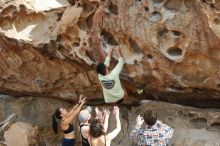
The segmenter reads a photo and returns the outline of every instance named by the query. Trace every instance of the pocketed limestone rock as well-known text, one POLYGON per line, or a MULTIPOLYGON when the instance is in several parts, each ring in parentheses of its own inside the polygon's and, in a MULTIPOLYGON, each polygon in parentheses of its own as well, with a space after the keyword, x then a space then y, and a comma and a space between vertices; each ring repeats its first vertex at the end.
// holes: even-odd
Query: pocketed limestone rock
POLYGON ((23 146, 40 145, 42 146, 46 144, 44 143, 40 143, 39 140, 39 131, 35 128, 33 127, 29 124, 21 122, 17 122, 12 125, 11 126, 4 134, 5 142, 7 146, 17 146, 15 145, 23 146))

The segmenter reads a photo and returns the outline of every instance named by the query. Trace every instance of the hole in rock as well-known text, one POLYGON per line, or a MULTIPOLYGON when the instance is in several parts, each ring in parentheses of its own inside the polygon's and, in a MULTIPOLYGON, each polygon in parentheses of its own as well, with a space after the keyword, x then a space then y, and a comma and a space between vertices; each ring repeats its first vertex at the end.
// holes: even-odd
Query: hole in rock
POLYGON ((220 11, 220 1, 217 3, 216 1, 215 6, 215 10, 220 11))
POLYGON ((81 7, 82 5, 80 1, 76 1, 75 3, 76 7, 81 7))
POLYGON ((68 0, 68 1, 71 5, 75 5, 75 0, 68 0))
POLYGON ((150 54, 148 54, 147 57, 149 59, 153 59, 153 56, 150 54))
POLYGON ((135 52, 133 53, 137 53, 140 54, 141 52, 141 50, 139 46, 136 42, 136 41, 131 38, 129 38, 129 41, 131 49, 135 52))
POLYGON ((117 15, 118 15, 118 9, 117 5, 115 5, 111 2, 110 6, 109 7, 109 11, 114 14, 117 15))
POLYGON ((93 19, 94 13, 90 14, 86 19, 86 23, 88 27, 88 28, 92 28, 93 23, 93 19))
POLYGON ((154 3, 161 3, 165 1, 166 0, 153 0, 154 3))
POLYGON ((59 34, 57 37, 57 41, 59 42, 62 41, 62 35, 59 34))
POLYGON ((58 48, 59 51, 62 52, 62 53, 67 51, 63 45, 59 45, 58 48))
POLYGON ((160 12, 155 11, 151 14, 154 16, 161 15, 160 12))
POLYGON ((162 19, 162 16, 160 12, 155 11, 151 14, 153 15, 149 18, 150 21, 155 22, 156 22, 162 19))
POLYGON ((19 8, 21 11, 26 11, 26 6, 22 4, 21 5, 20 3, 19 8))
POLYGON ((170 56, 181 56, 182 54, 182 50, 180 48, 176 47, 172 47, 168 49, 167 52, 170 56))
POLYGON ((212 123, 211 126, 212 127, 220 129, 220 123, 212 123))
POLYGON ((183 0, 169 0, 165 2, 165 6, 167 9, 178 10, 180 8, 182 1, 183 0))
POLYGON ((148 7, 144 7, 145 11, 145 12, 149 12, 149 8, 148 7))
POLYGON ((79 47, 80 44, 77 42, 75 42, 71 44, 73 45, 71 46, 75 47, 79 47))
POLYGON ((42 54, 49 57, 50 58, 52 58, 55 51, 54 48, 51 48, 50 44, 44 44, 44 45, 40 50, 42 54))
POLYGON ((108 41, 109 44, 117 46, 118 45, 119 45, 115 39, 113 38, 115 37, 110 37, 108 41))
POLYGON ((112 34, 106 31, 107 30, 102 30, 101 35, 102 36, 104 37, 105 42, 111 45, 115 46, 119 45, 112 35, 112 34))
POLYGON ((134 60, 134 65, 138 65, 138 61, 136 60, 134 60))
POLYGON ((219 25, 220 23, 220 19, 218 18, 214 18, 213 21, 214 24, 219 25))
POLYGON ((63 13, 64 12, 59 12, 61 13, 57 13, 57 21, 60 21, 62 17, 63 13))
POLYGON ((180 36, 181 34, 182 33, 176 30, 172 30, 173 35, 176 36, 180 36))
POLYGON ((80 42, 81 40, 81 38, 79 37, 75 37, 76 42, 80 42))
POLYGON ((212 4, 214 3, 210 4, 210 7, 214 9, 216 8, 214 4, 212 4))
POLYGON ((56 40, 50 40, 50 42, 51 46, 52 46, 57 49, 57 44, 56 40))
POLYGON ((189 113, 188 115, 190 119, 195 118, 195 114, 189 113))
POLYGON ((194 129, 195 128, 200 129, 206 127, 207 125, 207 119, 203 118, 194 118, 196 119, 192 119, 191 118, 190 123, 194 129))
POLYGON ((158 32, 158 34, 161 38, 165 33, 168 33, 170 31, 166 28, 164 28, 158 32))

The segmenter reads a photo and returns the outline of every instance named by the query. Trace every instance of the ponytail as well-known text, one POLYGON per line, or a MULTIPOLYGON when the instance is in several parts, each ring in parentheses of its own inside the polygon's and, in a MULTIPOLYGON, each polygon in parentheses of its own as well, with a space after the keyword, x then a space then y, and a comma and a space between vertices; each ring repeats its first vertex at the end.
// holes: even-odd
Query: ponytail
POLYGON ((58 132, 58 120, 62 119, 61 118, 60 113, 61 115, 60 108, 59 108, 57 109, 56 110, 52 117, 52 127, 55 134, 59 133, 58 132))

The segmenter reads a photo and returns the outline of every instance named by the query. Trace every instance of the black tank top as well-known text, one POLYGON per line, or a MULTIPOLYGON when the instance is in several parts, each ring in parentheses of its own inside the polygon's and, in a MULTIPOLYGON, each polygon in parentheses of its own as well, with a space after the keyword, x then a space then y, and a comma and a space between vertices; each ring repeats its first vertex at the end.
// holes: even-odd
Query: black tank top
POLYGON ((69 124, 69 125, 68 129, 62 131, 65 133, 66 134, 67 134, 71 133, 74 129, 73 124, 69 124))
POLYGON ((88 139, 84 138, 81 132, 81 128, 84 126, 90 126, 88 125, 82 125, 84 124, 78 126, 80 126, 80 134, 82 142, 82 146, 90 146, 89 141, 88 143, 88 139))

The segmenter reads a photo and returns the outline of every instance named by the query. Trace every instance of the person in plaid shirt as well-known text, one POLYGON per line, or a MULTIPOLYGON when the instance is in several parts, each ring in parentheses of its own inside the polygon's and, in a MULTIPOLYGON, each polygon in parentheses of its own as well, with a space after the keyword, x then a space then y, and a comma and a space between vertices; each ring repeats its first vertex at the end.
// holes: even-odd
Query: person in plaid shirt
POLYGON ((136 120, 136 124, 134 128, 131 130, 130 139, 134 142, 138 144, 140 146, 167 146, 169 142, 169 141, 172 137, 174 131, 173 128, 169 127, 168 125, 164 124, 160 121, 154 116, 153 117, 153 112, 150 110, 146 110, 148 111, 145 111, 144 115, 142 118, 139 114, 136 120), (142 128, 141 129, 141 125, 142 125, 145 120, 146 126, 142 128))

